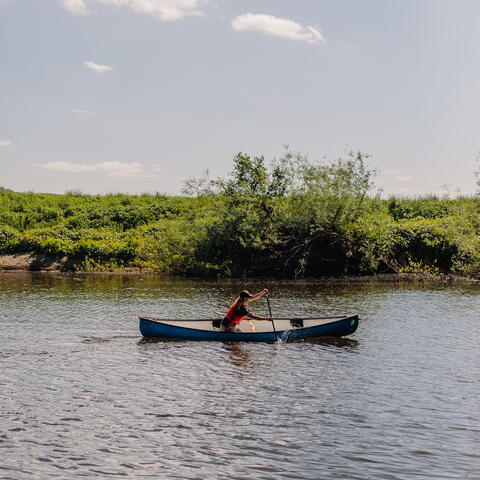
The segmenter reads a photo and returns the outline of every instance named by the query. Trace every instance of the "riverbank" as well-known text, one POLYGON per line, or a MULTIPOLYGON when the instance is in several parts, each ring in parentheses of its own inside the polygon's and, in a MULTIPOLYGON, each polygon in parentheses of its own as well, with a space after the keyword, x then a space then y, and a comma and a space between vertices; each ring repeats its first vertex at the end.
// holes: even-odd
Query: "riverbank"
POLYGON ((51 257, 49 256, 38 254, 30 254, 27 253, 23 254, 16 254, 0 255, 0 271, 52 271, 56 272, 69 270, 68 266, 68 262, 66 258, 51 257))
POLYGON ((150 273, 161 273, 148 268, 120 267, 114 267, 111 265, 100 265, 85 264, 85 260, 80 257, 74 258, 44 255, 43 254, 21 253, 16 254, 6 254, 0 255, 0 272, 23 272, 27 271, 36 272, 95 273, 114 273, 127 274, 150 273))
MULTIPOLYGON (((169 275, 169 273, 157 271, 151 268, 113 267, 100 266, 86 269, 80 258, 74 259, 63 257, 56 257, 38 254, 22 253, 24 254, 0 255, 0 273, 21 273, 30 272, 53 273, 70 273, 79 274, 135 275, 145 274, 154 275, 169 275)), ((321 283, 325 282, 332 283, 362 283, 377 282, 386 284, 419 282, 428 283, 480 283, 478 279, 459 275, 449 274, 414 273, 385 273, 370 275, 346 275, 333 277, 329 276, 312 277, 305 279, 321 283)))
POLYGON ((17 270, 128 272, 165 273, 210 278, 296 278, 361 277, 380 274, 411 274, 416 278, 446 278, 450 275, 480 279, 480 197, 466 197, 453 199, 433 197, 382 200, 372 192, 371 174, 360 157, 325 165, 311 164, 300 158, 293 167, 287 158, 283 167, 269 170, 262 159, 239 155, 235 160, 235 167, 228 180, 193 184, 197 187, 189 196, 143 195, 87 195, 72 193, 64 195, 0 192, 0 269, 17 270), (291 167, 302 180, 289 184, 291 167))

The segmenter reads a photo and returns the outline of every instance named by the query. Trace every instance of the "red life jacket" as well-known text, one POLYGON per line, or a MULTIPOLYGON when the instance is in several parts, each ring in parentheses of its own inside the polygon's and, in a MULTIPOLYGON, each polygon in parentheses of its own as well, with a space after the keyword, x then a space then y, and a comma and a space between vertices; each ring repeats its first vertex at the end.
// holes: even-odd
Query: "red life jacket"
POLYGON ((229 321, 230 319, 230 325, 229 323, 228 328, 230 328, 234 326, 239 324, 248 314, 249 313, 244 306, 242 310, 242 314, 239 315, 238 309, 237 306, 239 299, 238 299, 233 302, 233 303, 225 316, 229 321))

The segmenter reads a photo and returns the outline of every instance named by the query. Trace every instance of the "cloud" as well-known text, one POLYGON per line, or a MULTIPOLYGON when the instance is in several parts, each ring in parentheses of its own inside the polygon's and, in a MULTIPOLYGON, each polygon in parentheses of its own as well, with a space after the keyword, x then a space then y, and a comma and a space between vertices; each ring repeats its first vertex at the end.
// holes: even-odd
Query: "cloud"
POLYGON ((73 111, 71 112, 83 115, 97 115, 97 112, 96 112, 92 110, 75 108, 71 110, 73 111))
POLYGON ((76 15, 85 15, 88 13, 87 6, 84 0, 63 0, 63 4, 64 8, 68 10, 72 13, 76 15))
POLYGON ((398 181, 410 181, 414 179, 414 177, 410 176, 395 176, 394 179, 398 181))
MULTIPOLYGON (((148 15, 163 21, 172 21, 179 20, 187 16, 194 16, 203 15, 203 12, 198 8, 203 4, 208 3, 208 0, 88 0, 89 4, 99 4, 118 8, 122 7, 126 7, 137 13, 148 15)), ((87 0, 67 0, 63 0, 63 6, 72 13, 79 15, 84 15, 88 13, 87 0)))
POLYGON ((49 162, 42 164, 31 164, 35 167, 53 171, 59 171, 76 174, 80 173, 93 173, 98 172, 103 173, 110 177, 121 177, 125 178, 140 177, 152 177, 149 175, 145 174, 143 165, 139 163, 135 162, 130 163, 114 161, 112 162, 101 162, 93 164, 84 164, 60 161, 58 162, 49 162))
POLYGON ((109 66, 97 64, 91 61, 88 61, 84 62, 85 66, 90 69, 102 74, 113 70, 113 68, 109 66))
POLYGON ((309 43, 317 43, 326 44, 325 40, 320 31, 310 26, 304 26, 290 19, 279 18, 271 15, 246 13, 241 15, 234 19, 231 23, 232 28, 236 31, 257 31, 269 36, 279 37, 299 41, 305 41, 309 43))
POLYGON ((4 140, 0 140, 0 147, 6 147, 13 146, 13 144, 10 140, 6 139, 4 140))

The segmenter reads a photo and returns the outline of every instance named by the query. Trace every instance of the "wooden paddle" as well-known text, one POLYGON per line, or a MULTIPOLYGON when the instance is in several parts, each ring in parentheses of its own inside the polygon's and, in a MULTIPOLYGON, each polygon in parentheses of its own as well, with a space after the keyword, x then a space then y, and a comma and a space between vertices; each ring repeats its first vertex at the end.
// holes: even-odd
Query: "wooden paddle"
POLYGON ((277 335, 275 326, 274 322, 270 305, 269 299, 269 295, 267 292, 266 296, 268 307, 272 323, 273 329, 274 331, 275 337, 277 340, 277 335))

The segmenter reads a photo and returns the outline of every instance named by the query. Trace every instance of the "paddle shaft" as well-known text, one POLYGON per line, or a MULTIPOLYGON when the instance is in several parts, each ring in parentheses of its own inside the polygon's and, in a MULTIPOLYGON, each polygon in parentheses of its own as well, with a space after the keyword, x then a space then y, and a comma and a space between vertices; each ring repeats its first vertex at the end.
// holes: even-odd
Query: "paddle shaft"
POLYGON ((271 309, 269 299, 269 297, 268 292, 266 295, 267 303, 270 315, 270 316, 272 319, 272 324, 275 335, 276 338, 277 334, 276 336, 276 330, 273 318, 271 309))

